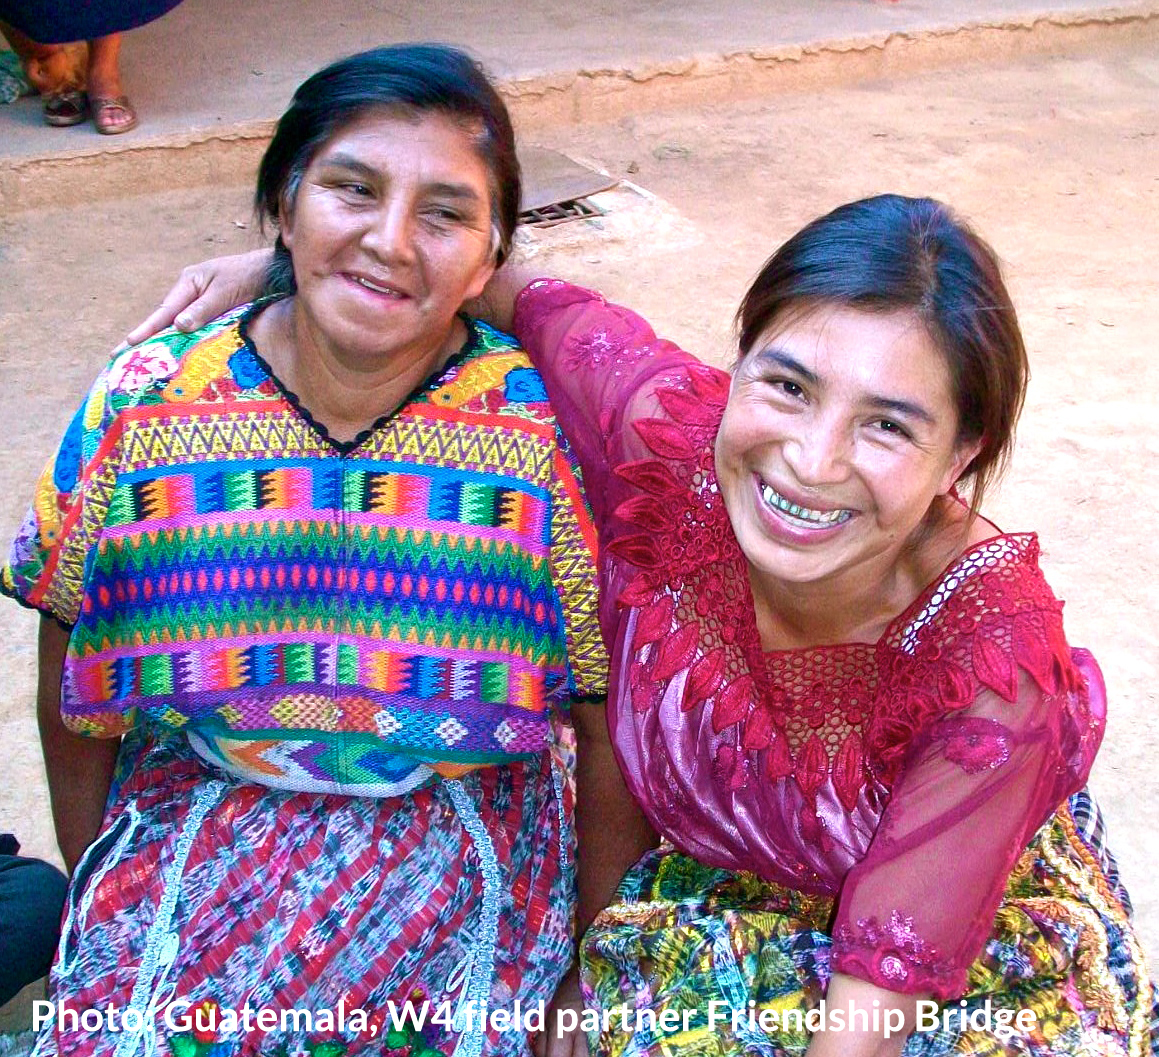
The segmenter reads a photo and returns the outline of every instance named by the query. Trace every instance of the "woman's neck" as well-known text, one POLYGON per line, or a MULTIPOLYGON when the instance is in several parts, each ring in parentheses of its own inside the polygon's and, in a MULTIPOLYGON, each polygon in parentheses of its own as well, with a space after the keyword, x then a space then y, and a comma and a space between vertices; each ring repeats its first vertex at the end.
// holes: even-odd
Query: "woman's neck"
POLYGON ((749 565, 749 577, 760 641, 767 651, 849 643, 877 643, 889 626, 963 551, 994 534, 994 525, 981 518, 974 519, 957 502, 944 505, 943 515, 934 525, 925 528, 899 552, 883 556, 878 563, 867 563, 836 576, 808 583, 794 583, 765 576, 749 565))
POLYGON ((764 650, 783 650, 855 642, 877 642, 887 626, 910 602, 920 588, 911 592, 909 578, 895 568, 887 576, 860 579, 857 583, 800 584, 771 581, 750 565, 749 574, 758 631, 764 650))
POLYGON ((254 319, 249 332, 256 346, 284 387, 294 394, 313 420, 320 424, 334 440, 348 442, 393 411, 425 380, 446 363, 467 339, 467 329, 461 319, 455 318, 448 334, 437 336, 422 347, 372 361, 347 356, 319 338, 295 297, 290 297, 269 306, 254 319))

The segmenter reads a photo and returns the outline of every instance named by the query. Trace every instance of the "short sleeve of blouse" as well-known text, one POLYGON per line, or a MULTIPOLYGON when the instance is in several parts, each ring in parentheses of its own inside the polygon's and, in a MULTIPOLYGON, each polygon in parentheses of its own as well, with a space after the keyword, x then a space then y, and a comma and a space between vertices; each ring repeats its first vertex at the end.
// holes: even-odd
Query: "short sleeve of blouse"
POLYGON ((98 379, 68 425, 60 445, 40 475, 30 507, 10 549, 7 562, 0 570, 0 591, 70 627, 77 622, 83 595, 86 563, 104 524, 120 461, 121 426, 110 399, 110 379, 115 379, 119 360, 114 360, 98 379))
POLYGON ((607 695, 608 658, 598 620, 597 542, 595 529, 579 475, 565 440, 561 435, 552 482, 553 512, 551 535, 552 579, 562 607, 567 649, 571 692, 581 698, 602 699, 607 695))

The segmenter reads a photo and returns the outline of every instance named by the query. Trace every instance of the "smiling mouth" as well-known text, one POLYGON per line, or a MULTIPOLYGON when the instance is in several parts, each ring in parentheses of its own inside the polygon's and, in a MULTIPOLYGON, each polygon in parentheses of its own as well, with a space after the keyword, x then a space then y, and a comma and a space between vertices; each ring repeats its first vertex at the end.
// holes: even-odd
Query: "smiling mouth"
POLYGON ((812 509, 795 504, 778 493, 770 486, 762 481, 760 487, 762 497, 766 505, 775 510, 789 522, 811 529, 832 527, 846 522, 854 516, 854 512, 847 509, 838 509, 826 511, 812 509))
POLYGON ((378 294, 401 299, 408 296, 406 293, 393 286, 376 283, 365 277, 351 274, 349 277, 352 281, 366 289, 378 294))

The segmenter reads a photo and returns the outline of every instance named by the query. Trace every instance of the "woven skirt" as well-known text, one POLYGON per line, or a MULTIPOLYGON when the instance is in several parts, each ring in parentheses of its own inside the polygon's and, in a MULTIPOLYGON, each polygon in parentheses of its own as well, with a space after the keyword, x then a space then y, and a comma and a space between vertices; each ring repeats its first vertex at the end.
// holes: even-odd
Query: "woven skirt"
POLYGON ((401 797, 381 799, 276 791, 217 772, 194 755, 183 739, 160 742, 133 736, 126 741, 103 832, 82 858, 71 883, 60 946, 50 979, 52 1020, 42 1025, 35 1053, 86 1057, 172 1054, 181 1057, 331 1057, 360 1053, 423 1057, 526 1054, 526 1033, 496 1024, 482 1012, 548 1002, 572 959, 573 847, 568 762, 557 749, 536 760, 478 770, 456 781, 441 781, 401 797))
MULTIPOLYGON (((809 1011, 818 1009, 829 983, 831 899, 800 893, 755 877, 707 867, 668 848, 646 855, 624 878, 615 903, 598 917, 582 942, 581 961, 593 1051, 608 1057, 721 1057, 743 1054, 800 1057, 809 1043, 809 1011)), ((928 1014, 905 1044, 904 1057, 1017 1054, 1027 1057, 1108 1055, 1138 1057, 1159 1053, 1159 1031, 1151 983, 1129 919, 1130 906, 1103 837, 1103 826, 1093 799, 1084 791, 1071 798, 1039 832, 1012 872, 989 942, 969 971, 967 995, 928 1014), (1017 1027, 1018 1011, 1034 1013, 1017 1027)))

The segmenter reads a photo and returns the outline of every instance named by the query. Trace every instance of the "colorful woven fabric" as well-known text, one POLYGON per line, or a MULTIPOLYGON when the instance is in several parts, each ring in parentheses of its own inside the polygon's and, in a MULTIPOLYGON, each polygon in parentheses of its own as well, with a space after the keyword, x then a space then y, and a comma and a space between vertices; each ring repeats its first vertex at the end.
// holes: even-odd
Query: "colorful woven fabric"
POLYGON ((75 871, 51 987, 57 1010, 116 1012, 118 1030, 78 1030, 66 1017, 44 1027, 37 1054, 100 1057, 129 1053, 197 1057, 336 1057, 359 1054, 404 1057, 526 1054, 523 1031, 484 1030, 478 1018, 452 1031, 445 1013, 476 997, 491 1011, 548 1002, 572 958, 571 919, 574 856, 566 740, 532 760, 486 768, 391 799, 283 792, 235 779, 204 764, 179 737, 157 742, 134 730, 126 739, 104 829, 75 871), (262 1031, 256 1019, 263 1010, 276 1019, 262 1031), (407 1016, 408 1000, 415 1016, 427 1013, 421 1028, 407 1016))
POLYGON ((238 773, 278 787, 394 795, 437 773, 456 776, 478 766, 538 755, 545 744, 548 708, 571 694, 602 694, 607 665, 595 618, 594 539, 578 480, 536 374, 512 340, 476 323, 467 347, 398 409, 348 445, 332 442, 280 387, 248 341, 244 310, 189 336, 168 332, 113 359, 72 421, 3 571, 0 588, 72 627, 62 689, 62 714, 73 731, 116 737, 136 724, 189 733, 200 752, 238 773))
MULTIPOLYGON (((819 1009, 830 979, 832 901, 825 896, 810 896, 756 877, 704 866, 678 853, 660 849, 632 869, 622 884, 616 902, 597 919, 582 946, 583 981, 594 1011, 609 1014, 609 1028, 598 1037, 599 1053, 615 1057, 629 1053, 641 1057, 709 1057, 755 1053, 778 1057, 804 1054, 811 1033, 804 1014, 819 1009), (626 1030, 619 1012, 630 1009, 626 1030), (664 1030, 664 1012, 675 1030, 664 1030)), ((903 1057, 991 1057, 1013 1053, 1031 1057, 1150 1054, 1149 1026, 1153 997, 1127 917, 1122 890, 1107 881, 1114 864, 1102 843, 1093 843, 1075 819, 1098 815, 1086 791, 1076 794, 1037 835, 1012 872, 989 942, 971 967, 965 997, 931 1011, 907 1041, 903 1057), (1020 1011, 1031 1026, 1022 1031, 1014 1018, 1020 1011), (993 1027, 1002 1019, 1011 1025, 1009 1036, 993 1027)))

